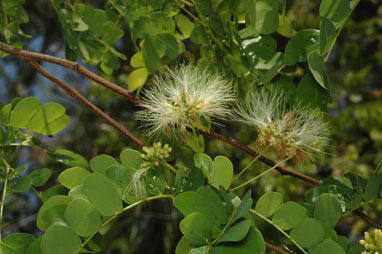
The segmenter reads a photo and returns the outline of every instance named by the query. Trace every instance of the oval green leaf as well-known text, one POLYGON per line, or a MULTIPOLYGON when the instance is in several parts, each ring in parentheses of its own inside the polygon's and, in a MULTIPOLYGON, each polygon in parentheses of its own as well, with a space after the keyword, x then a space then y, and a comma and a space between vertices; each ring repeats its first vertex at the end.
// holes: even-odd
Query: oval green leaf
POLYGON ((295 202, 287 202, 279 207, 273 216, 272 220, 274 224, 278 226, 282 229, 284 230, 288 230, 295 227, 301 223, 308 216, 307 214, 307 210, 302 206, 295 202))
POLYGON ((124 149, 120 154, 120 158, 122 165, 126 167, 128 169, 132 169, 137 170, 139 169, 142 162, 142 160, 140 152, 136 150, 130 149, 124 149))
POLYGON ((83 189, 89 199, 100 213, 102 216, 109 217, 113 215, 117 212, 122 208, 122 202, 118 193, 114 186, 109 179, 105 176, 99 173, 94 173, 87 176, 83 182, 83 189))
POLYGON ((68 166, 75 167, 81 167, 87 169, 88 169, 88 163, 84 157, 78 154, 68 150, 62 149, 56 149, 54 150, 49 150, 48 153, 49 157, 54 160, 58 162, 62 163, 68 166))
POLYGON ((40 187, 44 185, 49 179, 52 173, 50 169, 48 168, 42 168, 40 169, 34 170, 30 175, 30 176, 32 179, 32 184, 37 187, 40 187))
POLYGON ((102 154, 100 155, 99 155, 90 160, 89 164, 91 168, 95 172, 102 173, 100 174, 105 174, 107 168, 114 165, 119 165, 119 163, 111 156, 106 154, 102 154))
POLYGON ((318 30, 310 29, 306 29, 300 31, 293 36, 288 42, 286 47, 284 56, 286 65, 293 65, 297 63, 297 62, 301 62, 306 61, 307 57, 311 52, 318 51, 320 46, 319 43, 319 38, 320 34, 318 30))
POLYGON ((41 249, 42 253, 47 254, 76 254, 79 252, 82 242, 80 237, 74 232, 66 226, 58 225, 54 225, 48 229, 42 238, 41 243, 41 249))
POLYGON ((340 245, 334 241, 330 239, 325 239, 325 240, 309 249, 308 254, 323 254, 321 253, 330 254, 346 254, 346 252, 342 249, 340 245))
POLYGON ((131 72, 128 78, 128 88, 130 92, 134 91, 138 88, 142 86, 146 82, 148 75, 148 70, 145 68, 140 68, 131 72))
MULTIPOLYGON (((45 231, 50 226, 52 222, 51 217, 53 211, 55 210, 58 212, 65 211, 67 204, 71 201, 69 197, 65 196, 54 196, 47 200, 41 207, 38 213, 37 218, 37 226, 40 230, 45 231), (50 211, 52 212, 45 213, 50 209, 54 209, 50 211)), ((64 213, 62 213, 62 220, 64 220, 64 213)))
POLYGON ((327 223, 331 226, 334 227, 336 224, 338 220, 342 215, 342 210, 340 205, 336 199, 331 195, 326 193, 321 195, 318 199, 315 204, 314 217, 319 221, 323 223, 327 223))
POLYGON ((65 219, 68 224, 69 228, 75 232, 82 237, 86 237, 98 231, 99 228, 102 223, 101 217, 94 207, 89 201, 82 199, 73 199, 68 205, 65 212, 65 219))
POLYGON ((2 254, 18 254, 25 253, 29 246, 33 243, 35 239, 32 234, 22 233, 15 233, 7 236, 3 239, 2 238, 0 249, 1 247, 2 254))
POLYGON ((306 218, 305 220, 296 227, 291 230, 290 236, 299 244, 304 248, 308 248, 318 243, 323 240, 325 236, 325 232, 323 227, 320 222, 312 218, 306 218))
POLYGON ((136 68, 143 67, 145 66, 142 52, 138 52, 136 53, 132 56, 130 60, 130 64, 131 66, 136 68))
POLYGON ((73 167, 67 169, 60 173, 58 177, 58 181, 64 186, 69 189, 72 189, 77 186, 82 184, 83 180, 90 174, 90 172, 83 168, 79 167, 73 167))
POLYGON ((211 236, 211 228, 210 224, 208 220, 203 214, 199 213, 192 213, 187 216, 180 222, 179 226, 180 230, 187 239, 190 245, 196 247, 204 245, 207 245, 211 236))
POLYGON ((274 214, 277 209, 283 204, 283 198, 281 194, 277 192, 270 192, 261 196, 259 200, 257 202, 255 207, 255 211, 261 214, 266 217, 269 217, 274 214))
POLYGON ((329 79, 328 79, 324 66, 323 58, 316 52, 312 52, 308 57, 308 62, 309 68, 313 76, 320 86, 325 89, 329 89, 330 87, 329 79))
POLYGON ((221 184, 225 189, 228 189, 232 181, 233 173, 233 165, 231 161, 226 157, 222 156, 216 156, 213 163, 212 176, 211 180, 214 186, 218 189, 221 184))

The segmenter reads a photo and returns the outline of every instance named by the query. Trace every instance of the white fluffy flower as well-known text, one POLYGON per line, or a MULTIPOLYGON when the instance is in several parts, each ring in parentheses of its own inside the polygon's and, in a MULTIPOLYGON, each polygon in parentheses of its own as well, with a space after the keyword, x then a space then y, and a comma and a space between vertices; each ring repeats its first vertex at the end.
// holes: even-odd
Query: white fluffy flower
POLYGON ((160 75, 156 75, 151 89, 146 90, 143 100, 143 104, 144 110, 138 112, 138 119, 142 121, 144 127, 148 127, 146 133, 150 135, 163 132, 168 135, 177 134, 179 130, 184 131, 186 125, 196 127, 203 121, 211 122, 213 118, 224 119, 230 112, 229 105, 234 99, 231 82, 226 79, 221 75, 217 74, 213 74, 204 69, 199 65, 186 65, 182 64, 172 68, 167 67, 160 75))
POLYGON ((256 144, 259 149, 263 151, 270 147, 282 158, 291 157, 297 162, 309 158, 318 157, 324 153, 323 148, 328 144, 329 130, 328 125, 319 118, 319 109, 312 109, 298 104, 290 109, 288 109, 286 101, 287 95, 277 88, 272 94, 264 89, 260 89, 251 93, 248 104, 242 103, 236 109, 236 118, 240 121, 257 128, 257 137, 256 144))

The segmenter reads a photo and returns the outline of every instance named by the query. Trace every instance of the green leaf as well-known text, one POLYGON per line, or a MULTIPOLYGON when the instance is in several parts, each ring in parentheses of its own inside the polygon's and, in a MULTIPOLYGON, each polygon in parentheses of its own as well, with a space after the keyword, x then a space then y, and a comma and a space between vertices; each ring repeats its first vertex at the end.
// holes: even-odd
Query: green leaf
MULTIPOLYGON (((50 209, 53 209, 59 212, 62 211, 62 207, 64 208, 63 212, 64 211, 68 203, 71 201, 69 197, 65 196, 61 196, 60 195, 52 197, 51 198, 44 202, 39 211, 37 217, 37 226, 40 230, 45 231, 50 226, 52 221, 51 220, 46 212, 50 209)), ((64 220, 64 216, 62 216, 62 220, 64 220)))
POLYGON ((363 199, 366 201, 368 201, 375 200, 377 197, 382 185, 382 161, 381 161, 375 170, 369 175, 367 184, 363 199))
POLYGON ((347 16, 349 12, 350 8, 349 1, 347 0, 322 0, 321 3, 319 12, 321 17, 325 17, 334 22, 340 22, 344 20, 347 16))
POLYGON ((90 160, 89 164, 91 168, 94 172, 99 172, 97 173, 105 174, 107 168, 114 165, 119 165, 119 163, 111 156, 106 154, 102 154, 100 155, 99 155, 90 160))
POLYGON ((232 224, 233 223, 238 219, 247 215, 251 207, 252 207, 251 190, 249 190, 244 196, 241 201, 239 206, 237 208, 234 216, 232 220, 232 224))
POLYGON ((235 253, 246 254, 260 254, 265 253, 265 245, 264 240, 261 234, 257 229, 251 228, 250 229, 246 237, 242 240, 238 242, 228 243, 224 243, 213 247, 212 249, 214 254, 231 254, 235 253))
POLYGON ((129 91, 134 91, 140 87, 143 86, 147 79, 148 75, 148 70, 145 68, 138 68, 140 69, 135 69, 135 70, 131 72, 128 78, 128 87, 129 91))
MULTIPOLYGON (((272 67, 259 78, 258 81, 261 85, 262 82, 264 84, 270 81, 285 67, 285 63, 284 58, 282 53, 278 52, 277 52, 273 58, 271 59, 272 67)), ((257 69, 257 64, 256 67, 257 69)))
POLYGON ((42 168, 40 169, 34 170, 30 175, 30 176, 32 180, 32 184, 37 187, 40 187, 44 185, 49 179, 52 173, 52 171, 48 168, 42 168))
POLYGON ((272 0, 258 0, 254 6, 255 10, 250 10, 248 14, 250 15, 250 22, 253 27, 254 24, 257 33, 264 34, 269 34, 274 32, 277 30, 279 22, 278 3, 272 0))
POLYGON ((209 221, 203 214, 195 212, 188 215, 180 222, 179 226, 180 230, 187 239, 190 245, 196 247, 204 245, 207 245, 211 237, 211 227, 209 221))
MULTIPOLYGON (((118 165, 114 165, 107 168, 105 173, 104 173, 112 182, 121 198, 123 197, 123 191, 131 181, 131 177, 134 173, 132 171, 130 175, 128 171, 125 167, 118 165)), ((131 171, 133 170, 128 170, 131 171)))
POLYGON ((203 254, 207 253, 208 246, 203 246, 199 247, 191 249, 189 253, 187 254, 203 254))
POLYGON ((306 73, 308 74, 304 75, 297 88, 296 101, 302 105, 300 106, 305 106, 315 108, 319 107, 321 110, 326 111, 327 109, 327 104, 332 101, 329 93, 329 89, 323 89, 315 80, 311 73, 306 73))
POLYGON ((338 237, 336 232, 334 228, 332 227, 327 223, 322 223, 323 229, 324 227, 325 234, 325 238, 327 239, 331 239, 335 241, 337 241, 338 237))
POLYGON ((73 200, 74 199, 82 198, 83 199, 88 200, 88 198, 83 190, 82 185, 79 185, 75 187, 69 191, 68 196, 69 198, 73 200))
POLYGON ((145 66, 146 66, 148 71, 151 72, 155 72, 159 64, 160 58, 158 53, 154 46, 154 44, 151 37, 150 36, 146 36, 143 42, 142 52, 144 60, 145 66))
POLYGON ((278 75, 272 82, 267 84, 265 87, 270 90, 270 92, 274 93, 276 89, 277 89, 283 92, 284 96, 287 96, 287 100, 288 104, 293 105, 295 101, 297 89, 294 83, 288 78, 284 76, 280 75, 278 75))
POLYGON ((338 220, 342 215, 342 210, 340 205, 336 199, 331 195, 326 193, 321 195, 315 203, 314 217, 319 221, 323 223, 327 223, 331 226, 334 227, 336 224, 338 220))
POLYGON ((318 30, 310 29, 306 29, 300 31, 293 36, 288 42, 286 47, 284 56, 286 65, 293 65, 297 63, 297 62, 301 62, 306 61, 308 55, 313 52, 318 51, 320 46, 319 43, 319 38, 320 34, 318 30))
POLYGON ((217 243, 226 242, 237 242, 243 240, 244 238, 247 234, 251 226, 251 224, 250 220, 244 219, 246 220, 242 220, 228 228, 226 232, 221 236, 217 242, 217 243))
POLYGON ((20 100, 14 108, 11 114, 9 125, 13 126, 17 128, 23 128, 27 125, 30 120, 41 108, 41 104, 40 100, 34 97, 28 97, 20 100))
POLYGON ((324 239, 325 235, 325 232, 323 227, 320 222, 312 218, 306 218, 304 221, 294 228, 292 230, 289 235, 300 245, 305 248, 308 248, 320 242, 324 239))
POLYGON ((336 33, 336 29, 332 23, 326 18, 322 18, 320 26, 320 51, 321 55, 326 54, 324 53, 328 52, 335 40, 337 35, 336 33))
POLYGON ((85 237, 89 236, 94 233, 97 232, 102 223, 101 217, 94 207, 89 201, 82 199, 73 199, 68 205, 65 212, 65 220, 68 224, 69 228, 76 232, 80 237, 85 237))
POLYGON ((35 239, 32 234, 20 233, 15 233, 7 236, 3 239, 2 240, 0 246, 0 252, 3 254, 24 254, 28 248, 32 243, 35 239))
POLYGON ((260 197, 256 204, 255 211, 261 214, 266 217, 269 217, 275 213, 277 209, 281 206, 283 202, 283 198, 281 194, 277 192, 268 192, 260 197))
POLYGON ((49 150, 48 153, 49 157, 54 160, 58 162, 62 163, 68 166, 75 167, 81 167, 87 169, 88 169, 88 163, 85 158, 78 154, 68 150, 62 149, 56 149, 54 150, 49 150))
POLYGON ((189 253, 192 248, 189 243, 187 239, 183 236, 178 243, 175 251, 175 254, 189 254, 189 253))
POLYGON ((195 21, 195 25, 190 36, 191 41, 196 44, 200 44, 206 46, 208 46, 209 42, 207 34, 202 25, 196 22, 195 21))
POLYGON ((325 240, 309 249, 308 254, 323 254, 321 253, 330 254, 346 254, 344 250, 341 247, 341 246, 334 241, 330 239, 325 239, 325 240))
POLYGON ((279 207, 273 216, 272 220, 274 224, 278 226, 282 229, 284 230, 288 230, 295 227, 301 223, 308 216, 307 214, 307 210, 302 206, 295 202, 287 202, 279 207))
POLYGON ((277 32, 281 35, 285 37, 290 38, 296 33, 291 22, 289 18, 284 15, 279 15, 279 26, 278 24, 277 32))
POLYGON ((60 173, 58 177, 58 181, 64 186, 69 189, 72 189, 77 186, 82 184, 84 180, 90 173, 90 172, 83 168, 79 167, 73 167, 67 169, 60 173))
POLYGON ((131 66, 136 68, 143 67, 145 66, 144 61, 143 55, 141 51, 136 53, 131 57, 130 62, 130 64, 131 66))
POLYGON ((147 188, 150 193, 154 195, 159 195, 164 193, 165 189, 165 187, 167 184, 165 179, 157 170, 153 169, 148 169, 146 172, 146 180, 147 188))
POLYGON ((194 24, 185 16, 183 14, 179 13, 174 18, 175 21, 177 26, 182 33, 185 37, 186 38, 188 38, 191 34, 194 28, 194 24))
POLYGON ((231 161, 226 157, 222 156, 218 156, 214 158, 213 164, 212 175, 211 180, 214 186, 218 189, 221 184, 225 189, 228 189, 231 184, 233 175, 233 165, 231 161))
POLYGON ((105 217, 109 217, 113 215, 117 212, 122 208, 122 202, 118 193, 114 186, 109 179, 105 176, 99 173, 94 173, 87 176, 83 182, 83 189, 89 199, 94 205, 101 215, 105 217))
POLYGON ((178 46, 178 42, 177 40, 172 34, 168 33, 160 33, 155 36, 156 42, 156 48, 162 53, 169 57, 169 58, 174 59, 178 56, 178 50, 179 52, 178 46))
POLYGON ((196 0, 194 1, 198 9, 199 9, 203 16, 207 16, 211 14, 212 10, 211 3, 211 1, 207 0, 209 1, 203 0, 196 0))
POLYGON ((40 246, 42 238, 42 236, 40 236, 31 243, 24 254, 41 254, 41 250, 40 246))
POLYGON ((26 191, 30 188, 32 184, 32 180, 30 176, 29 175, 27 176, 20 176, 17 180, 16 178, 15 184, 13 190, 14 192, 21 193, 26 191))
POLYGON ((7 121, 8 121, 11 111, 12 105, 10 104, 6 104, 8 105, 3 106, 0 111, 0 126, 4 126, 7 121))
POLYGON ((218 227, 222 224, 226 223, 228 219, 225 213, 224 207, 220 199, 215 192, 207 187, 200 187, 197 192, 185 192, 179 195, 174 198, 173 202, 176 208, 186 216, 190 214, 195 212, 203 214, 211 223, 218 227))
POLYGON ((226 211, 226 206, 221 198, 213 189, 205 186, 201 186, 197 191, 197 193, 199 193, 212 209, 214 212, 214 216, 216 219, 218 223, 222 225, 227 223, 228 219, 228 217, 226 211))
POLYGON ((195 166, 201 169, 204 175, 209 179, 213 178, 212 177, 213 166, 213 162, 211 158, 207 154, 201 153, 196 153, 193 158, 194 160, 195 166))
POLYGON ((55 185, 45 190, 42 194, 42 201, 45 202, 50 198, 54 196, 61 195, 67 195, 68 191, 68 189, 61 185, 55 185))
POLYGON ((309 68, 313 76, 320 86, 325 89, 330 89, 330 85, 324 66, 323 58, 316 52, 311 52, 313 53, 309 54, 308 59, 309 68))
POLYGON ((132 169, 137 170, 139 169, 142 162, 141 154, 137 150, 129 149, 124 149, 120 154, 120 158, 122 165, 126 167, 128 169, 132 169))
POLYGON ((25 128, 32 131, 46 135, 53 135, 57 133, 62 130, 70 124, 70 119, 65 113, 65 108, 61 105, 57 103, 47 103, 38 110, 33 116, 27 124, 25 128))
POLYGON ((74 232, 66 226, 58 225, 54 225, 48 229, 42 238, 41 243, 41 247, 42 253, 47 254, 76 254, 79 252, 82 242, 80 237, 74 232))

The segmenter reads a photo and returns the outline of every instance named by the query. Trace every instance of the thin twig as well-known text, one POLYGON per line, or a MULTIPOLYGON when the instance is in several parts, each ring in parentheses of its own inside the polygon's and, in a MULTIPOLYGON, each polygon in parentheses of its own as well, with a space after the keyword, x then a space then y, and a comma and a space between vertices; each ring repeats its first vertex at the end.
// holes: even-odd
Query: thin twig
POLYGON ((288 254, 290 253, 270 243, 266 242, 265 243, 265 244, 268 248, 273 250, 277 252, 278 253, 284 254, 288 254))
POLYGON ((125 128, 117 122, 107 114, 93 104, 74 89, 69 86, 64 82, 53 75, 47 71, 37 63, 31 60, 26 60, 26 62, 36 69, 39 73, 47 78, 57 85, 61 87, 67 94, 79 101, 87 107, 91 109, 93 112, 126 136, 139 147, 141 148, 145 145, 141 141, 125 128))
POLYGON ((56 57, 50 56, 48 55, 19 49, 4 43, 0 41, 0 50, 6 52, 19 58, 24 61, 32 60, 37 61, 42 61, 51 63, 69 68, 103 86, 125 97, 129 100, 135 104, 141 104, 142 102, 140 98, 138 98, 133 94, 127 90, 113 83, 90 71, 84 67, 79 63, 56 57))

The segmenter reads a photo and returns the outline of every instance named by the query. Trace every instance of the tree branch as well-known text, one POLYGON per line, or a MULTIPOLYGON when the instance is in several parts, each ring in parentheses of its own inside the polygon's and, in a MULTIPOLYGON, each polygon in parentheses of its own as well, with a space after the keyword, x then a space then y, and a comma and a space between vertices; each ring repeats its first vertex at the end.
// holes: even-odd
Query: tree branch
POLYGON ((272 250, 277 252, 278 253, 284 254, 288 254, 290 253, 272 244, 265 241, 265 245, 270 249, 272 249, 272 250))
POLYGON ((32 60, 37 61, 42 61, 51 63, 69 68, 103 86, 125 97, 132 102, 136 104, 141 104, 142 102, 140 98, 138 98, 133 94, 127 90, 113 83, 90 71, 77 62, 75 62, 60 58, 47 55, 19 49, 2 42, 0 42, 0 50, 6 52, 19 58, 24 61, 32 60))
POLYGON ((93 112, 126 136, 139 147, 141 148, 145 145, 141 141, 125 128, 96 106, 64 82, 53 75, 44 69, 44 68, 34 61, 30 60, 26 60, 26 62, 36 69, 39 73, 47 78, 57 85, 61 87, 67 94, 79 101, 87 107, 91 109, 93 112))

